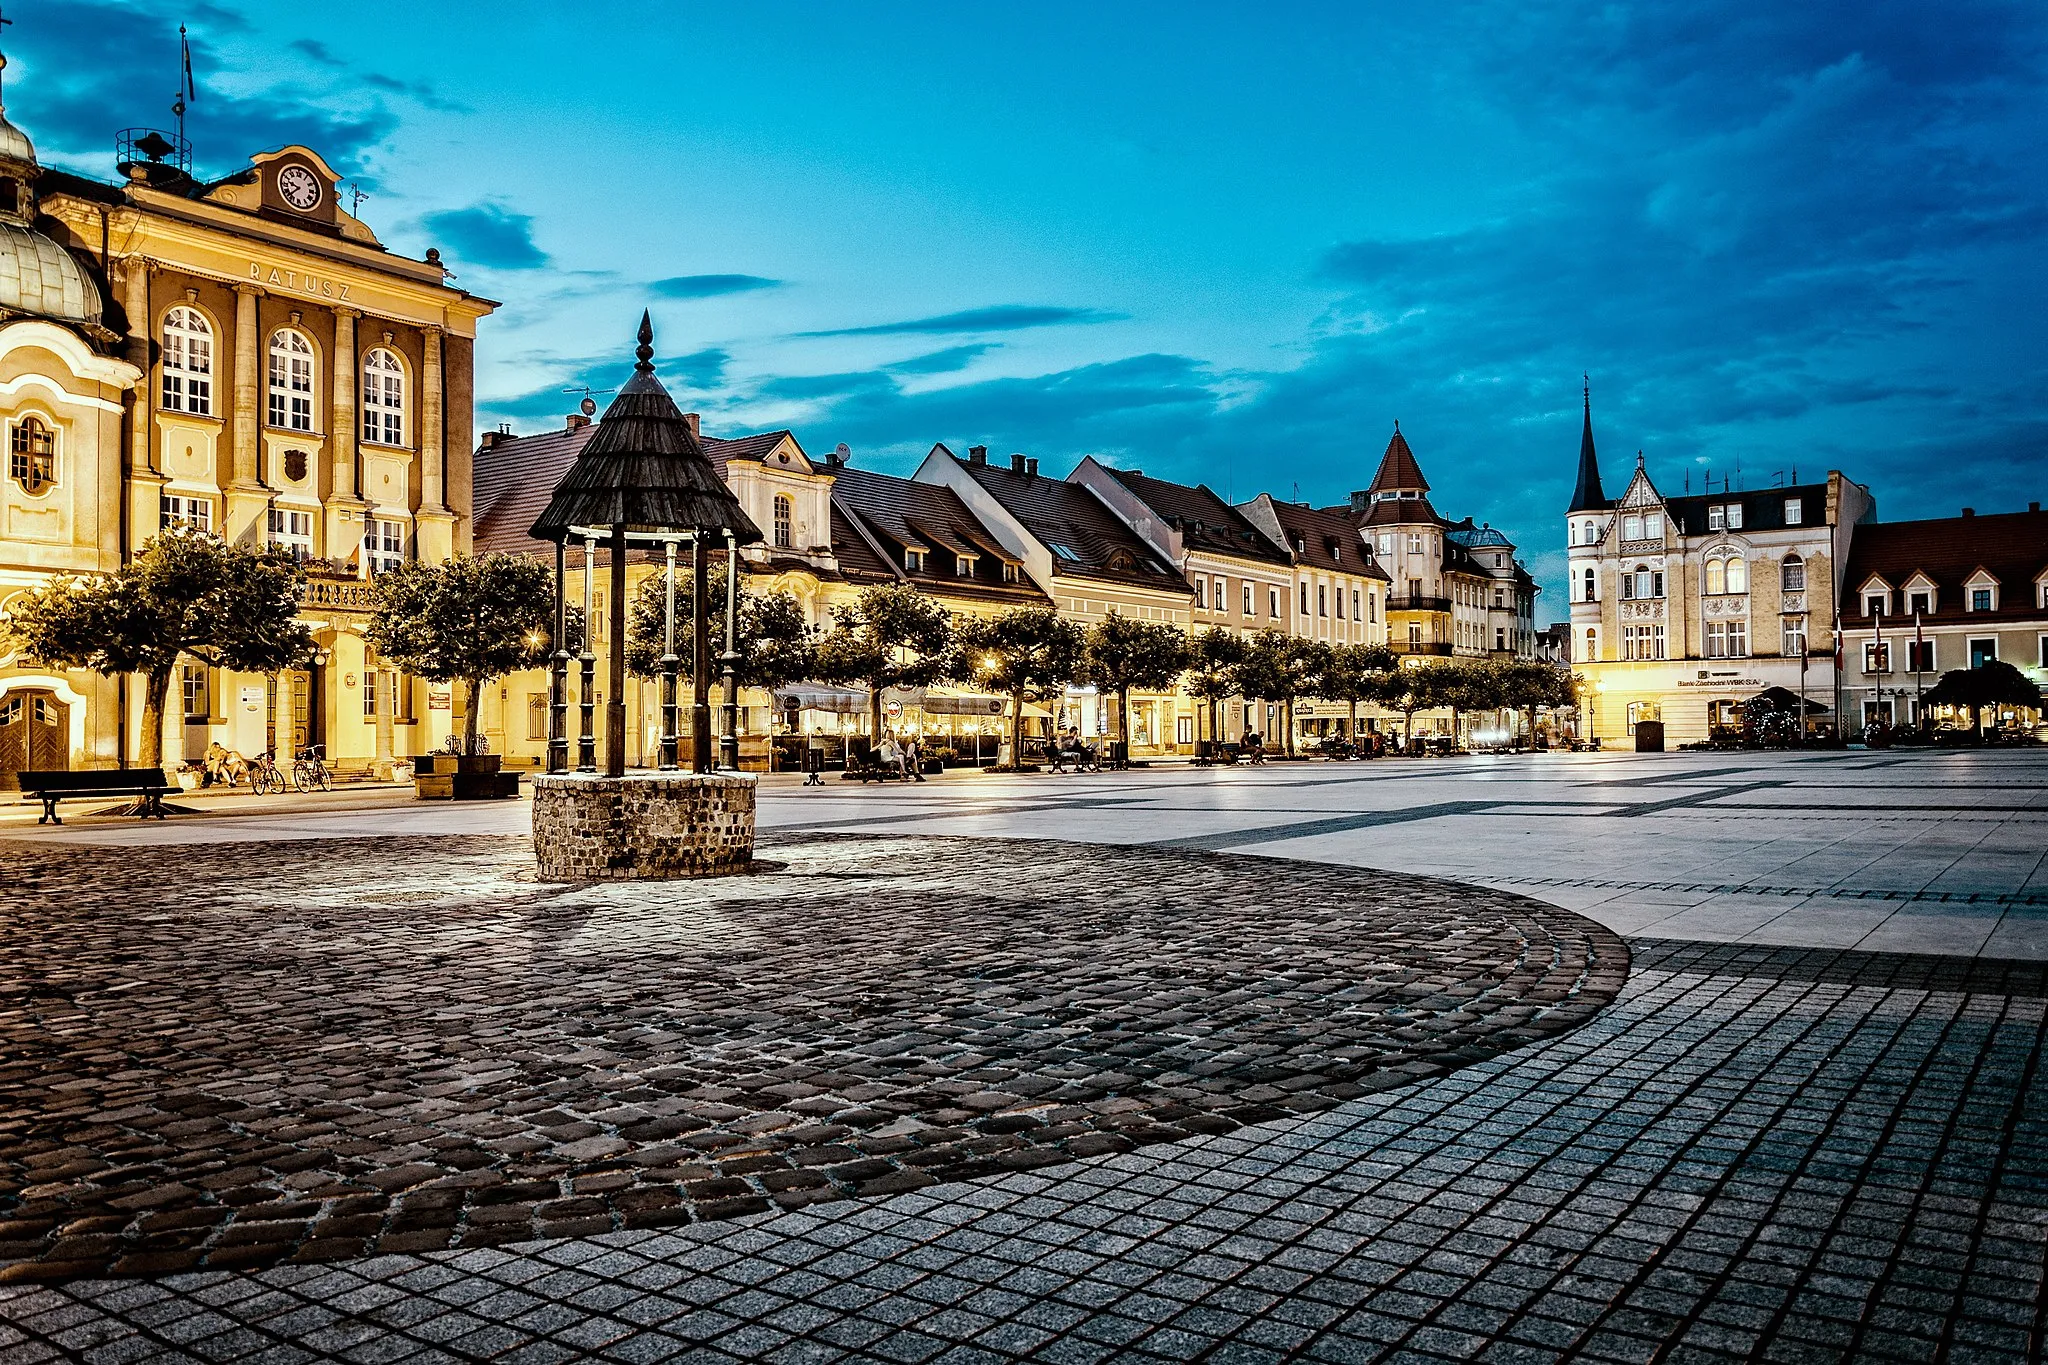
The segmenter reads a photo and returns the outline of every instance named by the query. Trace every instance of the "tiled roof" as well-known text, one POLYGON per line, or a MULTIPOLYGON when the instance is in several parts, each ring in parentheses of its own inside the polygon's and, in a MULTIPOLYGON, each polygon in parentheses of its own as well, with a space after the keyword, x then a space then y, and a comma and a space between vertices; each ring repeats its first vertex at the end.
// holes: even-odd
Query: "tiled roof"
POLYGON ((1191 590, 1179 572, 1161 563, 1154 550, 1119 520, 1095 494, 1077 484, 995 465, 959 461, 961 468, 1053 553, 1055 574, 1078 576, 1191 595, 1191 590))
POLYGON ((1409 446, 1397 425, 1391 438, 1377 472, 1370 486, 1370 491, 1381 492, 1402 489, 1416 489, 1426 492, 1429 487, 1409 446))
POLYGON ((1344 508, 1344 513, 1361 526, 1409 525, 1422 524, 1447 524, 1424 495, 1411 499, 1389 499, 1371 502, 1361 513, 1344 508))
POLYGON ((1666 510, 1680 534, 1695 537, 1709 534, 1707 509, 1712 506, 1740 503, 1744 510, 1741 532, 1786 530, 1785 504, 1788 499, 1799 499, 1802 505, 1801 527, 1818 527, 1825 524, 1829 485, 1820 483, 1778 488, 1715 494, 1685 495, 1664 498, 1666 510))
POLYGON ((1303 550, 1292 555, 1296 563, 1385 579, 1387 574, 1369 559, 1357 526, 1346 510, 1338 508, 1315 508, 1305 504, 1283 502, 1274 498, 1271 505, 1292 550, 1296 536, 1300 537, 1303 550), (1341 547, 1341 556, 1333 556, 1329 547, 1333 542, 1341 547))
MULTIPOLYGON (((506 437, 476 451, 473 458, 473 538, 476 552, 547 553, 552 547, 526 534, 599 423, 531 435, 506 437)), ((715 471, 724 480, 730 458, 759 459, 789 434, 784 430, 729 439, 701 436, 701 444, 715 471)))
POLYGON ((1041 606, 1047 599, 1021 572, 1021 564, 973 514, 952 489, 849 466, 839 466, 833 488, 834 550, 839 555, 842 528, 847 538, 858 543, 856 557, 864 562, 876 560, 868 539, 876 540, 902 571, 900 575, 883 563, 870 567, 936 593, 974 596, 1041 606), (928 550, 921 570, 904 569, 904 550, 915 547, 928 550), (961 555, 973 558, 971 577, 961 577, 955 562, 961 555), (1006 561, 1020 566, 1017 581, 1004 582, 1003 566, 1006 561), (867 539, 860 536, 855 524, 868 533, 867 539))
POLYGON ((1288 563, 1288 555, 1231 505, 1205 485, 1188 486, 1148 476, 1139 471, 1105 468, 1107 472, 1156 514, 1179 532, 1186 548, 1277 563, 1288 563))
MULTIPOLYGON (((2048 512, 2032 511, 1890 523, 1865 523, 1854 528, 1844 584, 1844 612, 1860 611, 1862 585, 1875 574, 1899 592, 1917 574, 1924 574, 1937 588, 1933 621, 1960 620, 1990 624, 2000 620, 2044 618, 2037 579, 2048 569, 2048 512), (1981 569, 1999 580, 1998 612, 1965 612, 1965 583, 1981 569)), ((1902 611, 1910 602, 1896 599, 1892 605, 1902 611)))

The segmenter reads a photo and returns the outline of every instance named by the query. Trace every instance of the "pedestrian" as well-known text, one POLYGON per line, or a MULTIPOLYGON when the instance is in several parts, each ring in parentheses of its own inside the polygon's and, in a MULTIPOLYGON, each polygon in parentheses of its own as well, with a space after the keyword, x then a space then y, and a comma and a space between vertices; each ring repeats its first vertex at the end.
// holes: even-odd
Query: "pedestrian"
POLYGON ((904 740, 903 751, 905 769, 916 782, 921 783, 926 781, 922 773, 922 763, 921 748, 918 736, 914 732, 904 740))

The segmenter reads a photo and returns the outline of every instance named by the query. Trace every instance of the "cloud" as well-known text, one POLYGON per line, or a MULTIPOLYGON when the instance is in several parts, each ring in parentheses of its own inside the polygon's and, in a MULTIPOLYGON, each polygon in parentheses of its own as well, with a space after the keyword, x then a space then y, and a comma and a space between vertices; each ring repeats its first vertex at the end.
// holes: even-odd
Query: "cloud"
POLYGON ((798 333, 804 337, 825 337, 912 334, 952 334, 1018 330, 1061 325, 1095 324, 1123 320, 1123 314, 1088 308, 1011 304, 1006 303, 907 321, 798 333))
POLYGON ((533 270, 548 264, 549 258, 532 240, 533 217, 492 202, 483 202, 459 209, 435 211, 421 219, 423 229, 451 249, 455 260, 501 270, 533 270))
POLYGON ((389 135, 398 121, 377 99, 347 101, 348 107, 332 107, 327 96, 311 100, 299 85, 281 85, 246 94, 224 93, 211 83, 223 64, 204 34, 245 32, 248 24, 239 14, 201 1, 170 17, 112 0, 61 0, 38 7, 33 20, 8 33, 10 115, 28 129, 48 158, 104 178, 111 170, 114 133, 128 126, 170 126, 168 63, 178 50, 177 20, 188 22, 198 95, 189 105, 185 129, 195 148, 198 175, 217 175, 244 165, 249 154, 277 145, 299 143, 317 148, 334 164, 345 167, 389 135))
POLYGON ((657 372, 672 389, 679 386, 698 391, 715 391, 723 385, 730 356, 724 349, 712 347, 683 355, 664 358, 656 356, 657 372))
POLYGON ((885 365, 883 369, 896 374, 921 375, 956 372, 966 368, 972 361, 993 350, 1000 349, 1000 343, 971 343, 952 347, 885 365))
POLYGON ((741 274, 701 274, 668 277, 651 282, 647 287, 658 296, 673 299, 700 299, 782 287, 782 281, 763 277, 741 274))
POLYGON ((322 42, 312 39, 299 39, 288 44, 288 48, 315 63, 339 74, 345 74, 350 80, 365 86, 409 99, 424 107, 447 112, 471 112, 466 106, 439 96, 426 82, 404 81, 375 70, 359 70, 322 42))

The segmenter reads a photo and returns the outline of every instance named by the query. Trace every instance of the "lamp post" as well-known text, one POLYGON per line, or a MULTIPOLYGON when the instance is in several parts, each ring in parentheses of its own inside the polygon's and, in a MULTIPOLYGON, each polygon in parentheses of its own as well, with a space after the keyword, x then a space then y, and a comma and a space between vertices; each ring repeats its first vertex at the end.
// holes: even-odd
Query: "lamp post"
POLYGON ((723 689, 723 719, 721 743, 721 767, 737 772, 739 765, 737 724, 738 720, 737 692, 738 638, 738 548, 733 532, 726 532, 727 598, 725 649, 721 657, 723 689))

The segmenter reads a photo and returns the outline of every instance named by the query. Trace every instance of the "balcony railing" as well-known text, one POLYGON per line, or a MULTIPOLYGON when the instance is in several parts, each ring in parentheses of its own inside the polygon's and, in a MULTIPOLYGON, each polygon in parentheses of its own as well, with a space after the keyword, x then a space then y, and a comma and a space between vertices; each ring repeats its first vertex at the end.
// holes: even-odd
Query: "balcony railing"
POLYGON ((1450 612, 1452 608, 1451 600, 1446 597, 1436 596, 1403 595, 1387 597, 1386 610, 1390 612, 1450 612))
POLYGON ((345 580, 309 577, 301 587, 300 606, 352 610, 371 610, 374 606, 373 588, 369 583, 353 578, 345 580))
POLYGON ((1449 656, 1453 654, 1453 645, 1449 642, 1397 642, 1391 642, 1390 648, 1397 654, 1405 654, 1435 656, 1449 656))

